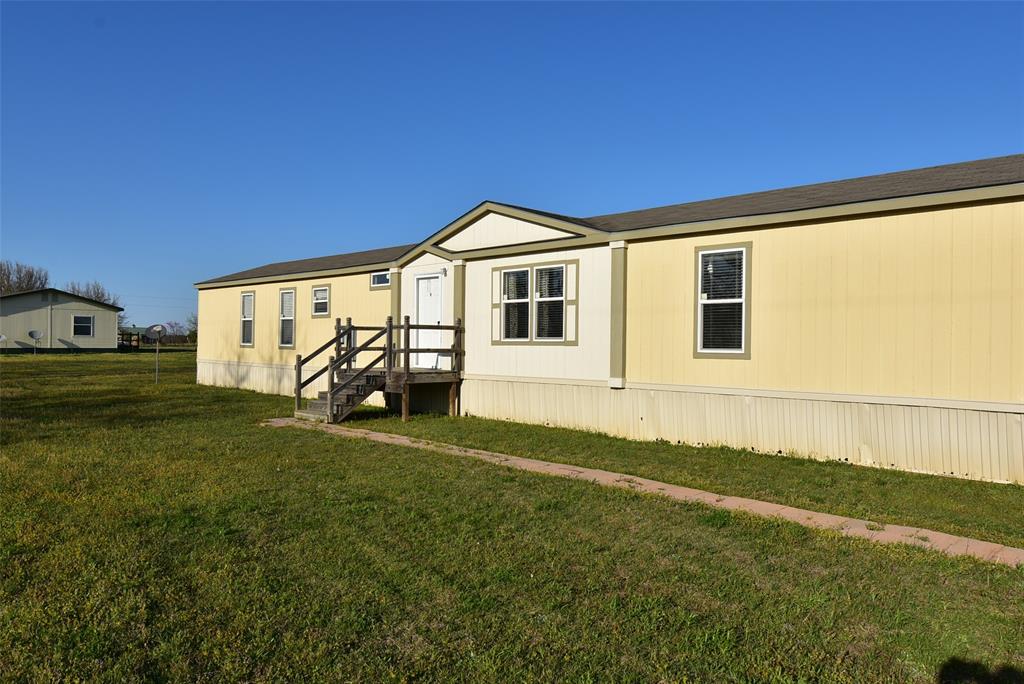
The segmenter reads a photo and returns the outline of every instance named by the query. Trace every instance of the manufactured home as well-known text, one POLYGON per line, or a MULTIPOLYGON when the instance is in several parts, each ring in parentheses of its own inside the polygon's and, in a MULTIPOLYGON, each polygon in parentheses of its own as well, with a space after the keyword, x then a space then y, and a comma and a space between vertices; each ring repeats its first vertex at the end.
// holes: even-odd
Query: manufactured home
POLYGON ((732 446, 875 466, 996 481, 1024 482, 1024 154, 607 215, 579 218, 486 200, 418 244, 272 264, 199 283, 198 382, 295 396, 299 415, 340 421, 360 402, 388 403, 397 410, 445 410, 486 417, 593 430, 630 438, 732 446))
POLYGON ((43 288, 35 290, 13 293, 0 297, 0 332, 5 338, 1 346, 4 351, 38 352, 72 351, 116 351, 118 347, 118 314, 123 311, 121 307, 54 288, 43 288))

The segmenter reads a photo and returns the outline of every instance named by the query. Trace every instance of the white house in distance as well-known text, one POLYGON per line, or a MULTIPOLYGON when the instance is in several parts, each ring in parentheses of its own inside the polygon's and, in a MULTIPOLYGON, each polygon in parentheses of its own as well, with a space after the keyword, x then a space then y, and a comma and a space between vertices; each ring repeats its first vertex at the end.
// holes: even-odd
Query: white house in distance
POLYGON ((5 351, 58 351, 88 350, 93 351, 116 351, 118 344, 118 314, 123 308, 54 288, 46 288, 0 296, 0 331, 6 338, 2 345, 5 351), (38 341, 28 334, 34 330, 40 333, 38 341))

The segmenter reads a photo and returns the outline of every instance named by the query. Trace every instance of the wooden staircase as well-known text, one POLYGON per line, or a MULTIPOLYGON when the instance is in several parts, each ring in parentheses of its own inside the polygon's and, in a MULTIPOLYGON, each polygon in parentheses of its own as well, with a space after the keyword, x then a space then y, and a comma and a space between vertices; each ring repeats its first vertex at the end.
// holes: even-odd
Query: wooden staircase
POLYGON ((319 391, 317 399, 308 400, 305 409, 295 411, 295 416, 320 422, 338 423, 344 420, 356 408, 375 392, 384 390, 387 380, 386 371, 369 371, 356 379, 357 371, 336 371, 336 384, 341 388, 336 391, 332 402, 329 391, 319 391), (351 384, 341 387, 350 380, 351 384))
POLYGON ((295 372, 295 417, 330 423, 341 422, 376 391, 402 395, 402 419, 409 419, 409 384, 421 382, 450 383, 449 412, 455 415, 458 385, 461 377, 462 341, 463 327, 460 319, 453 325, 427 325, 411 324, 407 315, 402 326, 395 326, 390 315, 384 326, 357 326, 349 318, 343 326, 340 319, 335 320, 335 335, 308 356, 296 355, 295 372), (411 334, 415 330, 447 330, 453 332, 453 346, 445 348, 412 347, 411 334), (413 353, 442 353, 450 355, 453 364, 450 371, 414 369, 410 361, 413 353), (302 390, 326 373, 328 390, 319 392, 316 399, 309 399, 303 408, 302 390), (303 367, 322 353, 333 348, 334 353, 322 368, 304 377, 303 367), (361 332, 370 334, 368 339, 357 345, 357 335, 361 332), (396 344, 396 331, 404 338, 401 345, 396 344), (377 353, 367 364, 365 358, 377 353))

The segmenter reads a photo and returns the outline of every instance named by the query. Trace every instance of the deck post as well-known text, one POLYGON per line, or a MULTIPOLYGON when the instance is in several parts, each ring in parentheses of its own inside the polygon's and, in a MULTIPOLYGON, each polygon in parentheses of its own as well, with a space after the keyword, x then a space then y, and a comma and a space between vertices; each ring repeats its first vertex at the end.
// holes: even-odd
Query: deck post
POLYGON ((335 377, 334 366, 336 357, 330 355, 328 365, 328 386, 326 402, 327 412, 327 423, 333 423, 335 377))
POLYGON ((301 375, 302 359, 302 354, 296 354, 295 371, 295 410, 297 411, 301 409, 301 401, 302 379, 301 375))
POLYGON ((411 335, 411 330, 410 317, 407 315, 404 316, 404 336, 403 355, 404 371, 407 377, 410 372, 410 357, 411 335))
POLYGON ((403 422, 407 422, 409 419, 409 398, 410 387, 408 383, 404 383, 402 389, 401 413, 403 422))
MULTIPOLYGON (((352 322, 351 317, 346 317, 346 326, 349 328, 347 334, 347 351, 351 351, 355 346, 355 331, 351 330, 352 322)), ((351 371, 354 359, 350 356, 347 362, 347 370, 351 371)))
POLYGON ((449 416, 455 417, 458 414, 457 407, 458 383, 456 382, 451 382, 449 390, 449 416))
POLYGON ((341 348, 341 333, 342 329, 341 318, 337 317, 335 320, 335 357, 340 358, 342 353, 341 348))
POLYGON ((388 381, 389 380, 393 369, 393 365, 394 361, 393 356, 394 352, 393 337, 393 318, 389 315, 386 320, 386 337, 385 348, 386 346, 385 367, 388 381))

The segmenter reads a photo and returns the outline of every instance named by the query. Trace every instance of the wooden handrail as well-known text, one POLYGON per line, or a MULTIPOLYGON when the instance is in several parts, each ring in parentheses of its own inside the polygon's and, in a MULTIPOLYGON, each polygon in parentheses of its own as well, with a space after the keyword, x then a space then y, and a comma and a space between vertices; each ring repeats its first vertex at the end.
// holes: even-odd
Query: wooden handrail
POLYGON ((315 351, 300 360, 300 364, 304 365, 320 354, 325 351, 339 340, 341 336, 347 332, 347 329, 343 328, 333 337, 315 351))
MULTIPOLYGON (((335 365, 339 366, 343 364, 348 365, 359 353, 371 350, 370 345, 386 334, 386 328, 379 329, 375 328, 379 332, 367 340, 360 346, 350 349, 335 361, 335 365)), ((372 348, 375 352, 378 348, 372 348)))
POLYGON ((328 396, 332 397, 361 378, 371 369, 383 363, 388 377, 397 371, 402 372, 407 376, 412 372, 411 355, 420 353, 449 355, 452 361, 452 372, 459 373, 462 368, 462 360, 465 355, 464 342, 465 328, 461 319, 457 319, 453 325, 412 323, 409 316, 405 316, 398 327, 389 315, 385 327, 354 325, 349 317, 343 325, 341 318, 335 318, 334 336, 307 356, 296 354, 295 373, 295 410, 301 409, 301 392, 325 373, 331 374, 328 384, 328 396), (453 331, 453 338, 451 347, 412 347, 411 340, 413 330, 453 331), (350 376, 341 384, 336 384, 334 373, 340 370, 353 371, 353 365, 359 354, 367 352, 381 352, 373 361, 350 376), (328 359, 328 364, 303 380, 302 371, 304 366, 334 345, 336 354, 328 359), (356 333, 362 331, 371 331, 375 333, 360 345, 356 345, 356 333), (386 336, 385 344, 373 346, 375 342, 386 336))

